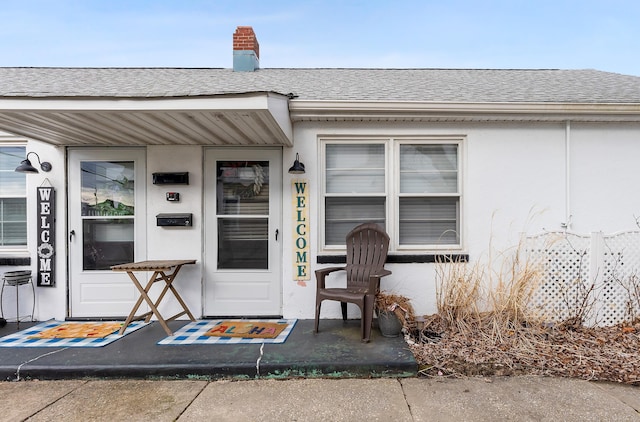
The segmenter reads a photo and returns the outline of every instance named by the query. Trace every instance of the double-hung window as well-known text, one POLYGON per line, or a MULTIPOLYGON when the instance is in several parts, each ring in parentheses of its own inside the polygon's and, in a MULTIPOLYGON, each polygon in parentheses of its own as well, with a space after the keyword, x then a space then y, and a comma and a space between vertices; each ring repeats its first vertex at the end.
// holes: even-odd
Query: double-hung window
POLYGON ((26 179, 25 174, 14 172, 15 169, 25 157, 25 146, 0 146, 0 251, 27 247, 26 200, 26 179))
POLYGON ((322 250, 326 252, 343 249, 346 235, 356 225, 367 222, 374 222, 380 225, 389 233, 392 240, 391 250, 395 252, 414 252, 461 248, 461 186, 460 163, 462 138, 372 138, 368 139, 321 139, 323 179, 322 199, 323 225, 322 250))

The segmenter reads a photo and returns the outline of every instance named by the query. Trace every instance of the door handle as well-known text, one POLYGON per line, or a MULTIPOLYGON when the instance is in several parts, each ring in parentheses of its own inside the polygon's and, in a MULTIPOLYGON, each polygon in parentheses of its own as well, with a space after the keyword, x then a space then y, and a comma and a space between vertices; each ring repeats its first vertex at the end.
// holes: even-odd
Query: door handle
POLYGON ((279 230, 277 228, 275 231, 275 240, 278 241, 279 230))
POLYGON ((69 242, 71 242, 73 237, 75 236, 75 230, 71 230, 69 234, 69 242))

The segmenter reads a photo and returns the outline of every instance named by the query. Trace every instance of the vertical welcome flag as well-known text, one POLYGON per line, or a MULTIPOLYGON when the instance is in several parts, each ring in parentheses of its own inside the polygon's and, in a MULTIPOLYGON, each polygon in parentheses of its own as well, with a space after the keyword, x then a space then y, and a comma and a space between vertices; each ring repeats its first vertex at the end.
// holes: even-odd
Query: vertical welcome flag
POLYGON ((293 246, 293 266, 294 264, 293 272, 294 278, 300 286, 306 286, 305 281, 310 279, 309 244, 309 215, 308 211, 309 205, 308 180, 304 179, 292 180, 293 198, 293 246))
POLYGON ((54 247, 55 243, 55 190, 51 187, 37 187, 37 220, 38 224, 37 235, 37 285, 42 286, 51 287, 55 286, 55 263, 54 259, 55 251, 54 247))

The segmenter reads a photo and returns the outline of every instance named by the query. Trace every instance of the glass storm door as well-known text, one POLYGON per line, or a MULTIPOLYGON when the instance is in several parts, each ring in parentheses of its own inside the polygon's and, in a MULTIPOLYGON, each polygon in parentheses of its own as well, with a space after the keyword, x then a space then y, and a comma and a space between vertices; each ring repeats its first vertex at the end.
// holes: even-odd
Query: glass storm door
POLYGON ((281 314, 281 254, 280 239, 282 174, 280 149, 208 149, 205 153, 205 253, 204 316, 273 316, 281 314))
POLYGON ((110 270, 111 266, 139 260, 144 256, 144 222, 140 217, 145 215, 144 202, 144 149, 81 150, 69 151, 69 192, 68 203, 69 217, 70 313, 71 317, 112 317, 127 316, 137 298, 137 291, 128 277, 121 272, 115 273, 110 270))

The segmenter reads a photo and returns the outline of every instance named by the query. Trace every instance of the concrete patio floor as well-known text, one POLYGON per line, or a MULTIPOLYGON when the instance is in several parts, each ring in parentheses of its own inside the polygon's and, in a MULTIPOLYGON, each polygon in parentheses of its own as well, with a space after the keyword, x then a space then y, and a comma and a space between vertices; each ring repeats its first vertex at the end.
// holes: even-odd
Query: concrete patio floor
MULTIPOLYGON (((319 334, 313 334, 313 320, 299 320, 284 344, 184 345, 156 345, 166 334, 159 324, 155 322, 106 346, 94 348, 36 348, 32 347, 14 348, 0 347, 0 379, 5 381, 30 379, 51 380, 94 378, 181 379, 214 379, 229 378, 236 379, 316 377, 351 378, 390 377, 409 377, 417 375, 417 364, 403 338, 384 338, 373 328, 371 343, 361 343, 359 335, 360 321, 321 320, 319 334)), ((0 329, 0 337, 19 331, 14 322, 0 329)), ((173 331, 189 321, 175 321, 168 323, 173 331)), ((20 330, 34 324, 20 323, 20 330)))

